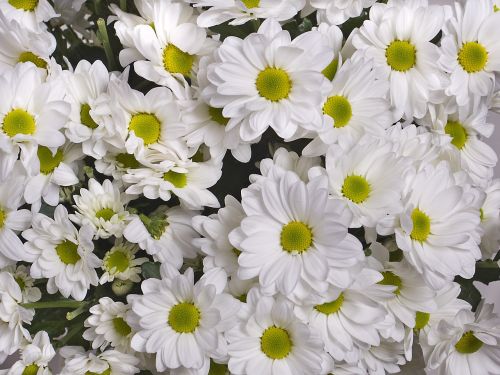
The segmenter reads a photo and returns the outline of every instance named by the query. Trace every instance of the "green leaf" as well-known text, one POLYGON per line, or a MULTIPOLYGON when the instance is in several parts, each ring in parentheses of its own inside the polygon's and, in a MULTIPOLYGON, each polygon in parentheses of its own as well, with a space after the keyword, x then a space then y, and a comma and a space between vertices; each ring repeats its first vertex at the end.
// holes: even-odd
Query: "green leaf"
POLYGON ((142 263, 141 269, 142 267, 142 276, 146 279, 152 278, 161 279, 160 270, 160 263, 158 262, 147 262, 143 264, 142 263))
POLYGON ((475 310, 479 304, 481 300, 481 295, 478 289, 473 285, 473 281, 475 281, 475 278, 471 279, 464 279, 458 276, 455 281, 461 285, 461 292, 458 297, 459 298, 468 302, 472 305, 473 310, 475 310))

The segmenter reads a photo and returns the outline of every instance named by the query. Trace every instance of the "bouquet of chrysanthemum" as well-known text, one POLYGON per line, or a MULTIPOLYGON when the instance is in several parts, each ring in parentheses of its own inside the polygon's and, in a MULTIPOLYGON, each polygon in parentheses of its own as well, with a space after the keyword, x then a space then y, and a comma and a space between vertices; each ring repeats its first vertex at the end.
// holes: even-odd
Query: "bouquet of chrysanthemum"
POLYGON ((119 375, 144 374, 197 375, 381 375, 401 372, 415 356, 430 375, 499 375, 500 371, 500 308, 483 299, 476 281, 487 284, 500 279, 500 179, 493 178, 498 155, 486 142, 496 127, 488 114, 500 110, 500 0, 458 0, 452 5, 430 5, 428 0, 0 0, 0 367, 5 375, 119 375))

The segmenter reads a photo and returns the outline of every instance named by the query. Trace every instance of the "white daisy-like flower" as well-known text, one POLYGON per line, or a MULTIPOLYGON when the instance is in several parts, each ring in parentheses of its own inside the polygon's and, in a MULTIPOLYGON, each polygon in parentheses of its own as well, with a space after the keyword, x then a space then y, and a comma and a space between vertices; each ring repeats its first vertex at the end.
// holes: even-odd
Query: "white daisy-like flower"
POLYGON ((353 236, 347 233, 347 227, 352 217, 343 203, 328 198, 327 179, 320 177, 305 184, 294 172, 287 172, 275 179, 268 178, 259 190, 246 189, 242 191, 242 205, 246 215, 240 226, 230 233, 230 241, 241 253, 238 258, 239 267, 238 276, 242 279, 249 279, 259 276, 259 282, 267 294, 274 294, 279 292, 291 298, 300 298, 300 294, 319 293, 327 289, 328 281, 339 287, 345 288, 352 282, 354 270, 364 258, 360 242, 353 236))
POLYGON ((0 70, 4 69, 6 65, 12 67, 19 63, 31 62, 39 68, 46 69, 47 65, 50 60, 50 56, 54 51, 56 47, 56 41, 53 35, 49 32, 45 30, 32 31, 24 27, 16 21, 12 20, 7 20, 4 15, 0 12, 0 42, 2 46, 0 53, 0 70))
POLYGON ((481 239, 480 247, 483 255, 483 259, 489 259, 494 257, 500 249, 500 179, 494 179, 488 183, 484 191, 485 191, 486 197, 480 211, 481 227, 483 233, 481 239))
POLYGON ((124 152, 123 148, 117 148, 108 144, 107 147, 106 154, 100 159, 94 161, 94 165, 97 171, 107 176, 113 177, 114 180, 120 181, 123 175, 129 169, 133 169, 141 167, 141 163, 136 159, 135 155, 124 152))
POLYGON ((441 321, 434 330, 429 333, 427 343, 429 347, 424 350, 428 370, 436 370, 438 375, 455 374, 462 375, 471 374, 495 375, 500 367, 500 317, 493 312, 493 305, 481 304, 476 313, 466 310, 461 310, 453 319, 441 321))
MULTIPOLYGON (((61 146, 65 143, 65 136, 59 131, 66 123, 70 108, 69 104, 61 100, 62 94, 54 82, 44 82, 43 74, 34 64, 17 64, 14 69, 4 70, 0 77, 0 85, 2 89, 2 100, 0 106, 0 149, 3 153, 0 163, 1 166, 13 165, 13 161, 17 159, 20 153, 20 159, 25 165, 33 157, 37 150, 38 145, 53 148, 61 146)), ((9 173, 11 169, 2 168, 2 174, 9 173)))
POLYGON ((226 337, 229 342, 229 361, 228 366, 231 373, 240 375, 247 374, 281 374, 285 375, 300 374, 319 374, 321 370, 321 362, 323 350, 323 345, 320 339, 309 326, 303 323, 294 315, 292 305, 286 302, 277 302, 271 297, 260 296, 253 307, 252 313, 244 320, 226 333, 226 337))
POLYGON ((55 206, 59 203, 60 197, 60 188, 77 184, 79 180, 78 176, 79 162, 84 156, 79 145, 68 143, 66 145, 58 148, 54 151, 44 146, 39 146, 36 155, 28 166, 29 175, 27 178, 25 186, 24 197, 27 203, 32 205, 32 211, 38 211, 42 200, 49 205, 55 206))
POLYGON ((46 27, 43 23, 57 16, 52 6, 48 0, 0 0, 0 11, 8 20, 16 20, 21 25, 29 29, 36 31, 45 29, 46 27))
POLYGON ((151 213, 132 216, 130 221, 123 233, 124 236, 129 242, 137 244, 148 253, 163 263, 167 262, 178 269, 183 265, 183 258, 194 258, 197 254, 195 249, 192 243, 194 239, 199 238, 199 234, 192 228, 192 218, 200 212, 185 209, 179 206, 174 207, 160 206, 151 213))
POLYGON ((32 216, 31 212, 26 209, 18 209, 24 204, 23 193, 25 178, 17 176, 11 176, 13 177, 0 184, 0 269, 8 265, 12 265, 21 260, 21 255, 23 252, 23 246, 22 242, 18 236, 19 232, 29 228, 31 222, 32 216))
POLYGON ((87 375, 91 374, 110 375, 132 375, 140 372, 139 366, 139 359, 130 354, 126 354, 116 350, 107 350, 99 354, 95 354, 92 352, 87 352, 81 347, 74 347, 68 346, 63 348, 58 352, 65 360, 64 366, 59 375, 87 375))
POLYGON ((47 332, 43 331, 38 331, 31 342, 21 348, 21 358, 12 364, 10 369, 4 375, 52 375, 49 366, 50 361, 55 357, 56 353, 52 345, 47 332))
POLYGON ((188 368, 198 369, 202 367, 207 358, 217 353, 219 345, 225 345, 222 334, 222 328, 226 320, 231 319, 238 309, 239 305, 233 297, 223 292, 214 284, 206 283, 201 280, 195 284, 193 271, 189 268, 183 275, 170 270, 168 275, 163 272, 163 279, 146 279, 141 286, 144 295, 131 299, 132 310, 138 317, 137 333, 132 338, 132 348, 138 352, 156 353, 156 369, 161 372, 168 368, 175 369, 181 366, 188 368))
POLYGON ((76 213, 70 215, 71 220, 80 225, 89 225, 94 229, 96 238, 108 238, 111 236, 121 237, 123 230, 127 224, 129 219, 129 214, 125 207, 125 196, 117 185, 112 183, 110 180, 106 180, 101 184, 93 178, 88 181, 88 189, 80 188, 80 195, 74 195, 73 198, 75 202, 76 213))
POLYGON ((134 68, 138 75, 157 84, 169 87, 175 92, 188 85, 187 79, 193 79, 196 75, 200 57, 210 54, 218 44, 215 39, 207 38, 206 29, 197 26, 193 8, 183 2, 155 1, 154 6, 153 27, 149 25, 139 25, 134 28, 132 37, 136 48, 144 57, 134 63, 134 68))
POLYGON ((92 226, 86 225, 77 230, 68 218, 68 212, 64 206, 58 205, 54 212, 54 220, 40 213, 33 215, 32 228, 25 230, 22 234, 27 241, 24 245, 23 260, 31 263, 30 274, 34 279, 48 278, 47 291, 51 294, 55 294, 58 290, 67 299, 70 295, 77 300, 83 300, 91 285, 98 286, 98 277, 95 269, 101 267, 102 261, 93 253, 94 245, 92 241, 94 234, 92 226))
POLYGON ((477 198, 478 191, 461 186, 456 180, 446 162, 441 162, 435 167, 429 164, 418 173, 410 184, 409 191, 404 199, 404 208, 399 217, 388 217, 378 223, 377 229, 380 234, 389 234, 395 230, 397 246, 403 251, 406 258, 434 289, 439 289, 458 275, 467 279, 473 277, 475 270, 475 262, 482 257, 479 245, 480 202, 477 198))
POLYGON ((127 321, 127 315, 131 307, 121 302, 115 302, 108 297, 104 297, 99 300, 99 303, 93 306, 88 311, 92 314, 86 319, 84 324, 87 329, 83 334, 83 338, 92 342, 92 348, 104 350, 110 345, 117 350, 126 353, 131 352, 130 343, 133 333, 131 328, 127 321))
POLYGON ((12 265, 6 267, 2 269, 3 272, 7 272, 13 275, 14 279, 18 284, 21 290, 23 303, 30 303, 35 302, 40 300, 42 295, 40 289, 34 285, 34 279, 30 275, 29 268, 24 265, 12 265))
POLYGON ((136 254, 140 249, 138 245, 125 242, 120 238, 120 239, 115 240, 114 246, 104 255, 102 268, 104 272, 100 279, 101 284, 112 282, 115 278, 119 280, 125 281, 129 280, 136 283, 140 282, 141 265, 149 260, 146 257, 136 258, 136 254))
POLYGON ((185 0, 197 7, 210 7, 202 12, 197 21, 199 26, 204 27, 211 27, 229 21, 229 25, 241 25, 252 20, 272 18, 278 21, 284 21, 294 17, 305 5, 305 0, 211 0, 185 0))
POLYGON ((495 72, 500 72, 500 44, 495 36, 500 20, 500 12, 495 12, 491 0, 480 0, 473 2, 454 2, 454 15, 448 22, 447 27, 443 28, 444 34, 441 43, 441 55, 439 62, 443 69, 450 74, 451 83, 446 89, 446 94, 455 96, 459 105, 464 105, 469 102, 471 95, 487 96, 494 87, 495 79, 495 72))
POLYGON ((339 68, 342 64, 344 59, 342 55, 343 35, 342 31, 338 26, 334 25, 329 25, 326 23, 321 23, 316 27, 311 30, 315 30, 321 34, 323 38, 323 42, 333 50, 334 54, 334 58, 330 63, 322 72, 327 79, 331 81, 333 80, 339 68))
POLYGON ((86 0, 53 0, 54 9, 58 16, 58 17, 50 21, 51 25, 59 25, 64 24, 69 26, 78 33, 88 40, 92 40, 95 38, 95 34, 92 30, 88 30, 93 26, 89 19, 90 11, 85 5, 86 0))
POLYGON ((421 117, 425 115, 431 91, 442 87, 442 77, 439 69, 436 65, 439 55, 439 48, 430 42, 440 31, 443 23, 444 13, 441 6, 427 6, 422 2, 410 2, 400 1, 390 5, 376 4, 370 9, 370 19, 365 21, 358 34, 353 37, 353 45, 367 58, 373 58, 390 84, 390 95, 391 103, 398 115, 404 114, 406 118, 421 117))
POLYGON ((20 305, 23 301, 23 295, 20 287, 16 281, 13 275, 7 272, 0 272, 0 364, 6 355, 10 355, 16 352, 25 341, 29 341, 31 337, 27 329, 23 327, 23 323, 30 324, 36 312, 32 309, 26 309, 20 305))
POLYGON ((374 228, 379 220, 392 213, 399 213, 401 209, 401 200, 403 185, 400 179, 408 172, 409 162, 408 158, 397 157, 395 153, 391 142, 371 136, 366 136, 348 150, 336 145, 331 146, 326 156, 326 169, 318 168, 311 170, 310 175, 324 174, 328 176, 331 196, 346 203, 353 216, 353 222, 349 223, 349 227, 358 227, 362 225, 374 228), (386 167, 391 164, 390 170, 386 167))
POLYGON ((363 374, 370 375, 381 375, 399 373, 401 370, 400 366, 404 365, 406 362, 404 354, 404 348, 403 343, 391 340, 383 340, 379 346, 373 346, 368 349, 363 351, 360 355, 361 360, 359 364, 360 368, 363 370, 363 374))
POLYGON ((385 129, 392 125, 392 116, 389 109, 390 104, 387 99, 388 85, 387 81, 378 78, 373 64, 358 58, 354 60, 349 59, 339 68, 334 77, 327 95, 321 105, 322 113, 321 123, 319 127, 315 124, 305 126, 317 131, 315 138, 302 152, 306 155, 324 155, 331 144, 338 143, 347 148, 361 139, 364 134, 368 133, 382 137, 385 129))
POLYGON ((81 143, 83 153, 97 159, 102 158, 106 153, 107 145, 104 140, 114 136, 113 131, 105 126, 105 124, 94 114, 94 110, 99 102, 103 100, 103 96, 107 91, 110 78, 106 66, 99 60, 91 64, 85 60, 81 60, 73 71, 63 71, 63 78, 67 92, 66 99, 71 105, 71 111, 69 121, 66 127, 66 135, 71 142, 76 143, 81 143))
POLYGON ((317 16, 319 20, 322 20, 334 25, 338 25, 342 24, 349 19, 360 16, 364 8, 369 8, 377 1, 375 0, 309 0, 311 6, 319 11, 318 12, 317 16))
POLYGON ((215 54, 215 62, 208 66, 208 78, 211 84, 203 90, 203 96, 212 107, 223 108, 222 113, 225 118, 239 118, 238 122, 232 122, 228 129, 240 123, 240 136, 245 141, 251 141, 259 137, 271 126, 279 136, 285 139, 292 137, 303 123, 313 121, 321 116, 320 107, 322 98, 321 87, 327 79, 321 73, 333 60, 333 52, 323 41, 321 34, 315 31, 304 33, 292 41, 288 31, 284 31, 276 20, 268 19, 260 27, 258 32, 250 35, 243 40, 235 37, 226 38, 215 54))

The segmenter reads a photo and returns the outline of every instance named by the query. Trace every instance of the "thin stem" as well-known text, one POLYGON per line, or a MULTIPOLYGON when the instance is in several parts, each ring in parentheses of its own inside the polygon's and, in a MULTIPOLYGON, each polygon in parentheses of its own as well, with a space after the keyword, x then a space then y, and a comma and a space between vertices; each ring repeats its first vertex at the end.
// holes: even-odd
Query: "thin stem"
POLYGON ((70 321, 74 319, 83 313, 87 311, 87 303, 85 303, 77 308, 77 309, 67 313, 66 315, 66 319, 70 321))
POLYGON ((82 301, 66 300, 59 300, 57 301, 46 301, 30 303, 21 304, 22 307, 30 309, 42 309, 61 308, 65 308, 74 309, 78 308, 87 302, 82 301))
POLYGON ((105 21, 102 17, 97 20, 98 31, 100 32, 98 34, 103 45, 108 62, 110 69, 114 70, 116 65, 113 51, 110 44, 109 37, 105 21))

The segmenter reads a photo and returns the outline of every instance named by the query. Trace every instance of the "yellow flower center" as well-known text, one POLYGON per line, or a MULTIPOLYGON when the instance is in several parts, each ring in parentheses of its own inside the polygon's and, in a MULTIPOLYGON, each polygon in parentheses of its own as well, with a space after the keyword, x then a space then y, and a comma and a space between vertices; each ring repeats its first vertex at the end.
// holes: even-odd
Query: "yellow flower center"
POLYGON ((163 178, 164 180, 169 182, 177 188, 184 188, 187 184, 187 174, 183 173, 179 173, 174 171, 169 171, 165 173, 164 172, 163 178))
POLYGON ((117 317, 112 320, 115 331, 120 335, 124 337, 128 336, 131 332, 131 328, 125 320, 121 317, 117 317))
POLYGON ((108 271, 114 269, 116 273, 120 273, 125 271, 129 268, 130 264, 130 260, 127 254, 119 250, 115 250, 107 253, 104 258, 104 263, 105 267, 108 271))
POLYGON ((500 9, 495 3, 494 5, 494 12, 496 12, 500 11, 500 9))
POLYGON ((386 54, 387 63, 393 70, 401 72, 405 72, 409 70, 415 66, 416 62, 416 49, 414 45, 408 41, 394 40, 386 49, 386 54))
POLYGON ((455 345, 455 347, 458 352, 462 354, 471 354, 476 352, 480 350, 484 343, 478 339, 473 333, 474 332, 470 331, 463 334, 459 341, 455 345))
POLYGON ((223 108, 208 107, 210 108, 208 110, 212 120, 220 125, 225 126, 229 123, 229 118, 224 117, 222 111, 223 113, 223 108))
POLYGON ((108 367, 109 368, 104 371, 100 373, 97 373, 89 371, 86 372, 85 375, 110 375, 111 373, 111 369, 112 368, 108 367))
POLYGON ((315 305, 315 309, 321 313, 328 315, 336 313, 340 310, 343 304, 345 298, 343 293, 341 293, 337 299, 333 301, 319 305, 315 305))
POLYGON ((25 367, 25 368, 22 373, 22 375, 35 375, 38 373, 39 367, 39 366, 33 363, 25 367))
POLYGON ((452 138, 451 143, 452 144, 459 149, 462 149, 466 144, 468 139, 468 135, 466 130, 459 122, 455 121, 449 121, 445 127, 445 133, 449 135, 452 138))
POLYGON ((98 219, 102 218, 106 221, 112 220, 110 219, 115 215, 115 211, 113 209, 109 208, 102 208, 95 213, 95 215, 98 219))
POLYGON ((384 271, 386 272, 382 272, 383 280, 379 281, 378 284, 383 285, 392 286, 396 286, 397 288, 394 292, 394 294, 399 295, 402 287, 402 279, 397 275, 390 271, 384 271))
POLYGON ((181 74, 186 77, 189 77, 193 66, 194 60, 194 56, 187 53, 172 44, 168 44, 163 51, 163 63, 165 70, 171 73, 177 73, 181 74))
POLYGON ((292 347, 292 342, 289 335, 288 331, 284 329, 277 327, 273 326, 266 329, 261 337, 261 349, 264 354, 268 357, 274 360, 282 359, 287 357, 291 351, 292 347))
POLYGON ((66 240, 61 243, 57 245, 55 249, 57 254, 62 262, 67 265, 73 265, 77 263, 81 258, 77 251, 78 245, 68 240, 66 240))
POLYGON ((333 96, 328 98, 323 107, 323 113, 334 119, 334 128, 340 128, 344 127, 348 124, 352 117, 352 107, 349 101, 343 96, 333 96))
POLYGON ((305 224, 301 222, 297 221, 293 221, 283 226, 280 237, 283 250, 290 253, 295 252, 301 253, 307 250, 311 247, 313 241, 313 237, 312 230, 305 224))
POLYGON ((29 11, 34 11, 38 4, 39 0, 8 0, 8 3, 15 8, 20 10, 29 11))
POLYGON ((36 66, 39 68, 47 69, 47 62, 43 59, 33 53, 29 51, 25 52, 21 53, 19 57, 18 62, 22 63, 27 62, 31 62, 36 66))
POLYGON ((423 329, 428 323, 430 319, 430 314, 428 313, 418 311, 416 314, 416 323, 414 329, 419 330, 423 329))
POLYGON ((7 216, 7 214, 4 210, 0 208, 0 229, 2 229, 4 227, 7 216))
POLYGON ((331 63, 322 71, 323 75, 331 81, 332 81, 336 74, 338 68, 338 64, 339 62, 337 58, 334 58, 331 63))
POLYGON ((168 323, 173 330, 178 333, 191 333, 195 331, 199 325, 201 316, 200 312, 194 304, 186 302, 182 302, 172 307, 169 313, 168 318, 168 323))
POLYGON ((413 224, 413 228, 410 234, 410 238, 416 241, 420 241, 421 242, 426 241, 428 237, 431 232, 431 221, 428 215, 419 209, 415 208, 412 213, 411 217, 413 224))
POLYGON ((52 155, 52 151, 48 148, 44 146, 39 146, 37 150, 37 155, 39 160, 40 166, 40 172, 46 175, 50 174, 59 166, 63 159, 63 153, 61 149, 58 149, 56 153, 52 155))
POLYGON ((458 54, 458 61, 462 68, 468 73, 475 73, 483 71, 488 61, 488 52, 484 46, 477 42, 468 42, 463 44, 458 54))
POLYGON ((289 97, 292 87, 292 82, 288 74, 285 70, 278 68, 268 67, 260 72, 255 82, 257 90, 260 96, 272 102, 278 102, 289 97))
POLYGON ((130 169, 135 169, 140 167, 140 163, 137 160, 133 154, 123 153, 119 153, 121 154, 116 155, 115 159, 119 164, 121 168, 130 169))
POLYGON ((246 7, 247 8, 249 9, 258 7, 260 4, 260 0, 241 0, 246 7))
POLYGON ((4 116, 2 127, 3 132, 8 136, 12 138, 18 134, 30 135, 34 133, 36 129, 36 123, 34 117, 26 111, 22 109, 14 109, 4 116))
POLYGON ((90 114, 90 112, 91 108, 89 104, 83 104, 81 105, 80 116, 80 123, 91 129, 94 129, 98 127, 98 125, 93 119, 90 114))
POLYGON ((357 175, 350 175, 345 178, 343 185, 341 190, 343 195, 348 199, 357 204, 364 202, 369 197, 371 190, 370 184, 364 177, 357 175))
POLYGON ((145 113, 139 113, 132 116, 129 125, 129 130, 134 131, 135 135, 143 140, 145 145, 149 145, 155 143, 160 139, 161 129, 161 124, 157 117, 153 114, 145 113))

